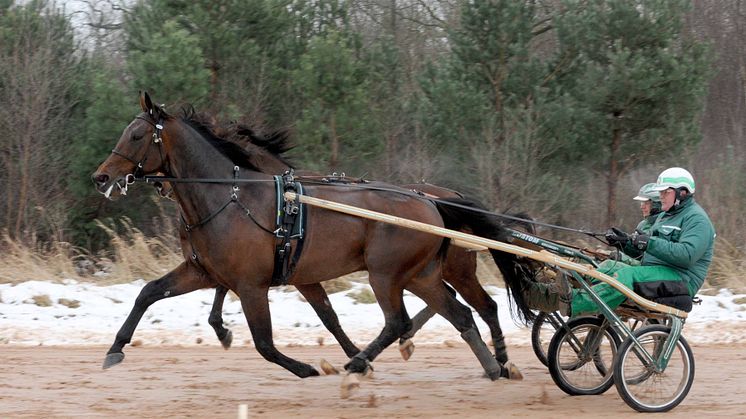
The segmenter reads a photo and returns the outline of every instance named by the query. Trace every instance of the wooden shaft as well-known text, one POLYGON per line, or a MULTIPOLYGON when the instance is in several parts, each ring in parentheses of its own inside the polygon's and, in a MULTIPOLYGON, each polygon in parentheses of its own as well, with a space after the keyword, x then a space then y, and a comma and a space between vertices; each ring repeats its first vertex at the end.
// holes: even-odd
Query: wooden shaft
POLYGON ((681 318, 686 318, 688 313, 668 306, 650 301, 638 295, 611 276, 601 273, 587 265, 573 262, 545 250, 536 251, 506 243, 469 234, 412 220, 344 204, 304 195, 298 195, 292 192, 285 192, 284 196, 286 200, 293 200, 297 199, 302 203, 313 206, 416 230, 459 241, 470 245, 476 248, 485 247, 521 256, 527 257, 577 272, 583 275, 590 276, 610 285, 645 309, 674 315, 681 318))

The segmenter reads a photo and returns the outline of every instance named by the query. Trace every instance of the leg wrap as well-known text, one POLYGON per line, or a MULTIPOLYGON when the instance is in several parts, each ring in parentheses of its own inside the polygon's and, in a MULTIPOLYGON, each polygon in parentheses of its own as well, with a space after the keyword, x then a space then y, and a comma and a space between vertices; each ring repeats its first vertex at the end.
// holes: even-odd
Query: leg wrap
POLYGON ((482 340, 477 328, 471 328, 460 334, 465 341, 466 341, 474 353, 490 379, 495 380, 501 376, 502 368, 490 352, 489 349, 482 340))

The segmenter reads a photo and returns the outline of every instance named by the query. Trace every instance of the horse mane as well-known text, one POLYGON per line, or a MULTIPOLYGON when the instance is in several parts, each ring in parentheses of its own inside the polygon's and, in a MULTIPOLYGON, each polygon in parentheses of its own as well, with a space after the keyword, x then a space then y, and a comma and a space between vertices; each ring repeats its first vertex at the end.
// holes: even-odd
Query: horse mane
POLYGON ((293 166, 282 154, 292 149, 287 131, 276 131, 267 136, 261 136, 253 129, 247 125, 236 122, 220 123, 213 115, 206 113, 199 113, 191 106, 182 108, 181 119, 198 132, 214 147, 238 166, 265 173, 276 174, 283 172, 285 168, 292 168, 293 166))

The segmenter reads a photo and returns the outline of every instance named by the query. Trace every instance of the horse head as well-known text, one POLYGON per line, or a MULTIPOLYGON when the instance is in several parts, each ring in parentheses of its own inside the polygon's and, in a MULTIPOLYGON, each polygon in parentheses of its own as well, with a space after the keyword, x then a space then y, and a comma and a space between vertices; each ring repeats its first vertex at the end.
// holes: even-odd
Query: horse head
POLYGON ((164 126, 171 118, 162 107, 154 105, 147 92, 140 92, 140 103, 143 113, 137 116, 124 130, 111 154, 97 169, 93 174, 92 178, 97 190, 108 198, 119 195, 126 195, 128 187, 139 177, 158 172, 168 173, 163 145, 164 126))

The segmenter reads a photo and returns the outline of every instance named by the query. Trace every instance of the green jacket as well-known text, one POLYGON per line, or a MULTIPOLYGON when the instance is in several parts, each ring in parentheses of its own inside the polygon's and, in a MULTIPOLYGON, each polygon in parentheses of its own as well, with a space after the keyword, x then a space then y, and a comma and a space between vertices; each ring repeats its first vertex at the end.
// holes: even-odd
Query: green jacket
POLYGON ((660 211, 659 213, 645 217, 637 226, 635 230, 640 231, 646 234, 650 234, 651 229, 661 214, 664 214, 660 211))
POLYGON ((713 225, 705 211, 698 205, 692 196, 672 211, 663 213, 655 222, 650 231, 650 237, 647 248, 643 256, 642 265, 661 265, 670 267, 676 270, 687 284, 689 291, 692 296, 702 287, 713 256, 715 233, 713 225))

